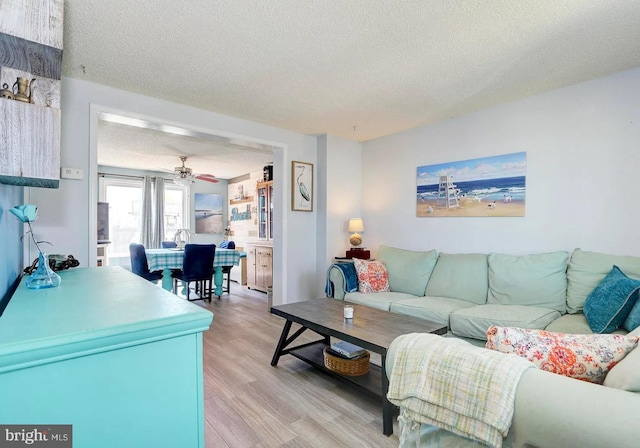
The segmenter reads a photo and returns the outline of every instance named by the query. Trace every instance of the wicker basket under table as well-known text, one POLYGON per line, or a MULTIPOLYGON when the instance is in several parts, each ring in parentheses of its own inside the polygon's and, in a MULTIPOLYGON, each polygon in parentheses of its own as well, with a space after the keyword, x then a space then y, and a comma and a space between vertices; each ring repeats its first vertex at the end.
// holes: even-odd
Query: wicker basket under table
POLYGON ((348 376, 359 376, 368 373, 369 369, 370 353, 367 351, 361 356, 355 359, 347 359, 331 355, 327 352, 328 346, 323 349, 324 363, 326 368, 337 373, 348 376))

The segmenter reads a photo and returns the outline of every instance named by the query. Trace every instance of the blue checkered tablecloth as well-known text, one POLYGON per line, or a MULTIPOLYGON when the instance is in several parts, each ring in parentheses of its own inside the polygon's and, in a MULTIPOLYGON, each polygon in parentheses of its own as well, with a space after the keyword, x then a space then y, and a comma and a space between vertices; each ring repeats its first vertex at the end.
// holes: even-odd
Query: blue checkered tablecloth
MULTIPOLYGON (((183 265, 184 251, 168 249, 147 249, 146 254, 150 271, 169 269, 182 269, 183 265)), ((222 249, 216 247, 213 266, 216 267, 239 265, 239 260, 247 254, 233 249, 222 249)))

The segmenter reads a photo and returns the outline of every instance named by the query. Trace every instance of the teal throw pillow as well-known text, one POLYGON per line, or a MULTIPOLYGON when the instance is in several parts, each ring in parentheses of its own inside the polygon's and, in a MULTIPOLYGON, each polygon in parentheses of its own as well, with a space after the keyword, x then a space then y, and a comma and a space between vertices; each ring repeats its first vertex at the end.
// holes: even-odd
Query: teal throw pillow
MULTIPOLYGON (((624 322, 623 328, 629 331, 632 331, 639 327, 640 327, 640 300, 636 300, 635 304, 631 310, 631 311, 624 322)), ((637 294, 640 299, 640 292, 637 294)))
POLYGON ((632 279, 626 276, 615 264, 612 269, 587 297, 584 304, 584 314, 591 329, 594 333, 611 333, 622 326, 636 303, 640 286, 640 281, 632 279))

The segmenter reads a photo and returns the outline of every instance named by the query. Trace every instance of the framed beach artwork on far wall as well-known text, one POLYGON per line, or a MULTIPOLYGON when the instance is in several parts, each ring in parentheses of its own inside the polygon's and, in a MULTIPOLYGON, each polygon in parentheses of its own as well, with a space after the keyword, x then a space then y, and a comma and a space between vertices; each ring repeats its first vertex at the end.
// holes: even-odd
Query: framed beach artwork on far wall
POLYGON ((223 212, 222 195, 218 194, 200 193, 195 193, 194 206, 196 234, 223 234, 223 212))
POLYGON ((313 164, 304 162, 292 161, 292 188, 291 193, 292 211, 304 211, 309 212, 313 211, 313 164))
POLYGON ((417 167, 416 217, 525 217, 526 191, 526 151, 509 154, 417 167))

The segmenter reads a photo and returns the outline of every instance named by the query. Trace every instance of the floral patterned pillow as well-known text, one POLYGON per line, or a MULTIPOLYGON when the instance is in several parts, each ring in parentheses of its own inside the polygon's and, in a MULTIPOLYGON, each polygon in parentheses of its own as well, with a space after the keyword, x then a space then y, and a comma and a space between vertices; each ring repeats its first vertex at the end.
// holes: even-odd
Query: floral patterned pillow
POLYGON ((389 292, 390 290, 387 270, 383 261, 370 261, 358 259, 353 259, 354 265, 358 279, 358 291, 362 293, 389 292))
POLYGON ((609 370, 625 357, 638 343, 639 337, 614 334, 571 334, 507 327, 492 326, 487 331, 487 348, 505 353, 512 353, 528 359, 541 369, 584 381, 602 384, 609 370))

